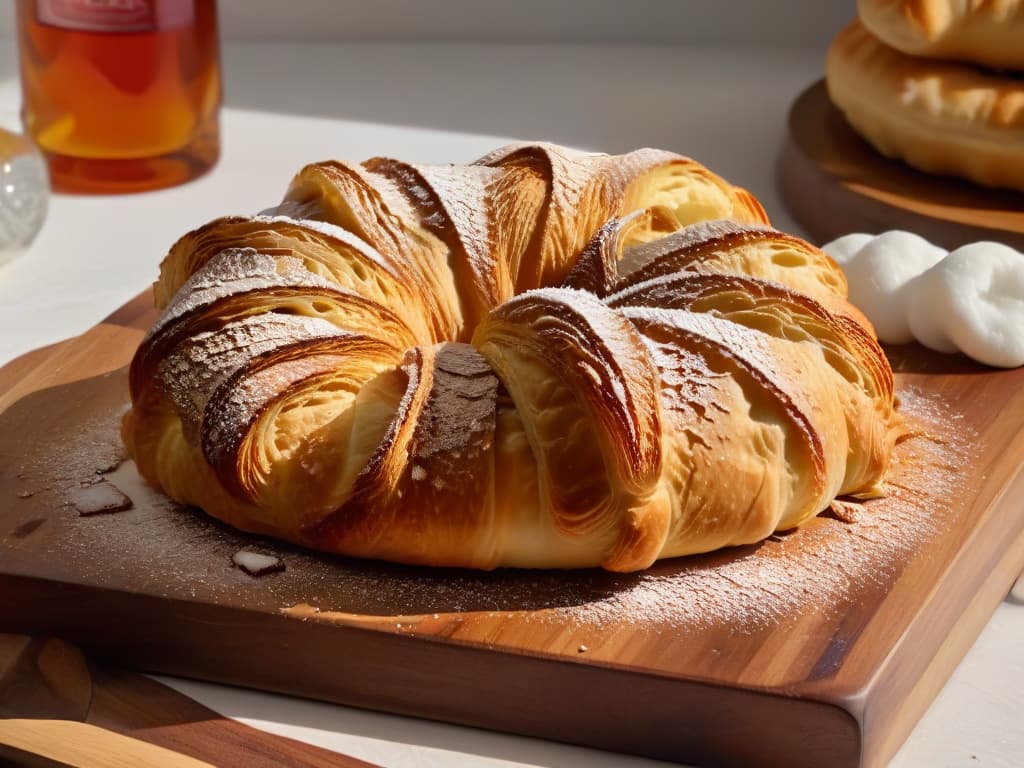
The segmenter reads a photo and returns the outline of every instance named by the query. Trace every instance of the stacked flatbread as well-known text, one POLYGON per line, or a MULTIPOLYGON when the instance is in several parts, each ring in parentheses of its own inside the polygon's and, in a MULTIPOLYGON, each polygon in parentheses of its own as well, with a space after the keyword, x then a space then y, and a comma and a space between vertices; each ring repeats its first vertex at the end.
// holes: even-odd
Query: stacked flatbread
POLYGON ((931 173, 958 176, 982 185, 1024 190, 1024 0, 859 0, 859 17, 835 38, 828 53, 826 76, 830 98, 862 136, 884 154, 931 173))

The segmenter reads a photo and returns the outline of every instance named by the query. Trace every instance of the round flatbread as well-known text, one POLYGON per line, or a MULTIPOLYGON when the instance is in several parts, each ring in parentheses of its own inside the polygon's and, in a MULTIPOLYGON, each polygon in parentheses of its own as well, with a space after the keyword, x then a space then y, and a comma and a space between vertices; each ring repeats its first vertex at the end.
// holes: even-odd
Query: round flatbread
POLYGON ((859 18, 873 34, 888 45, 904 53, 934 58, 956 60, 999 69, 1024 70, 1024 0, 858 0, 859 18))
POLYGON ((826 65, 826 79, 831 100, 844 113, 854 129, 881 152, 930 173, 958 176, 986 186, 1024 190, 1024 79, 990 72, 968 65, 924 59, 906 55, 880 42, 857 20, 838 34, 830 47, 826 65))

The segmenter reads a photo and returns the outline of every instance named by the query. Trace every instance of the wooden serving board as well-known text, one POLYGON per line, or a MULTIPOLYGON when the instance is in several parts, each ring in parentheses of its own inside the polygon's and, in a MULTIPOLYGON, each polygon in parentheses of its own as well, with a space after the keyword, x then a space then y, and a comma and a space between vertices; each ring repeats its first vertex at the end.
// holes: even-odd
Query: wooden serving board
POLYGON ((183 768, 190 759, 208 766, 238 765, 247 768, 379 768, 362 760, 253 728, 221 715, 161 683, 131 671, 90 664, 77 648, 63 641, 0 633, 0 727, 0 766, 75 765, 81 768, 156 765, 183 768), (138 742, 169 750, 165 754, 155 753, 138 742))
POLYGON ((899 444, 888 497, 864 505, 851 523, 826 514, 795 532, 756 545, 658 564, 645 573, 428 570, 321 555, 241 534, 161 498, 143 486, 129 461, 117 467, 119 418, 127 404, 125 365, 153 316, 141 296, 86 335, 20 359, 0 371, 0 631, 63 635, 109 664, 218 681, 661 758, 710 765, 879 766, 895 752, 1024 566, 1024 433, 1024 369, 998 372, 913 347, 891 350, 911 435, 899 444), (67 501, 82 484, 98 480, 117 485, 135 501, 132 510, 83 518, 67 501), (231 555, 243 547, 280 556, 286 571, 254 579, 232 566, 231 555))
POLYGON ((795 219, 821 243, 854 231, 875 234, 892 229, 910 230, 948 249, 979 240, 995 240, 1024 251, 1024 192, 984 188, 964 180, 927 174, 881 154, 857 134, 839 110, 831 104, 824 81, 817 81, 796 99, 789 113, 788 138, 779 166, 779 180, 782 196, 795 219))

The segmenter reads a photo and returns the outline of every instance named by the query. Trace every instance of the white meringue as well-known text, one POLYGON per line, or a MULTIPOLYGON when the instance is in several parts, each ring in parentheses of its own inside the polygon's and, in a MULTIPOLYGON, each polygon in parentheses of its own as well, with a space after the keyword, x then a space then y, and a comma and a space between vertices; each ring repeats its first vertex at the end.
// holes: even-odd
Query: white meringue
POLYGON ((913 339, 932 350, 944 353, 953 353, 960 350, 945 329, 945 318, 942 312, 937 310, 944 302, 948 304, 948 294, 943 287, 943 276, 941 270, 929 270, 916 279, 915 288, 907 297, 906 312, 913 339))
POLYGON ((847 277, 850 301, 865 312, 875 327, 880 339, 888 343, 903 344, 915 340, 907 316, 910 282, 944 257, 947 252, 912 233, 894 230, 870 239, 841 265, 847 277))
POLYGON ((974 242, 950 253, 909 232, 890 231, 875 237, 858 233, 844 236, 822 247, 845 271, 850 289, 850 301, 860 308, 875 326, 880 340, 889 343, 906 343, 915 340, 940 353, 959 351, 989 366, 1010 368, 1024 365, 1024 254, 998 242, 974 242))
POLYGON ((828 244, 828 254, 838 265, 843 266, 864 246, 869 242, 874 239, 875 236, 863 233, 852 233, 840 237, 828 244))
POLYGON ((943 262, 941 288, 943 300, 947 294, 953 310, 948 316, 944 329, 960 350, 982 363, 997 367, 1016 367, 1024 365, 1024 254, 1000 243, 979 242, 954 250, 943 262))

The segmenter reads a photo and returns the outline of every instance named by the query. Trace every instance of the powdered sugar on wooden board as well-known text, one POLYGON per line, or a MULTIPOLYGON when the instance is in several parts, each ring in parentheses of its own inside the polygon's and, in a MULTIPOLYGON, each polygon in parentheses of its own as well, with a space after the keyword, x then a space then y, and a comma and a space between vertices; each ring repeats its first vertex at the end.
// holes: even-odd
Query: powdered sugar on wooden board
POLYGON ((286 567, 283 561, 277 557, 250 550, 244 549, 235 553, 232 557, 232 562, 238 567, 251 576, 258 577, 282 571, 286 567))
MULTIPOLYGON (((123 373, 72 385, 79 398, 98 409, 69 435, 34 418, 36 446, 18 469, 18 484, 12 506, 49 504, 51 518, 33 536, 51 530, 52 537, 35 544, 46 556, 60 559, 79 582, 179 598, 273 612, 308 606, 303 617, 330 621, 332 613, 383 627, 410 626, 409 617, 423 617, 443 635, 475 614, 507 616, 512 622, 558 626, 596 636, 624 625, 638 631, 683 633, 726 623, 736 633, 764 632, 789 623, 811 603, 819 613, 841 612, 865 587, 885 592, 899 574, 907 557, 953 524, 946 500, 960 496, 959 468, 965 464, 974 441, 970 428, 936 396, 902 388, 902 410, 915 431, 898 446, 887 497, 865 503, 853 523, 825 515, 797 531, 751 546, 661 562, 640 574, 613 574, 600 571, 475 571, 417 568, 324 555, 230 529, 200 513, 172 503, 143 483, 130 461, 104 475, 134 501, 134 508, 116 514, 83 518, 62 502, 67 489, 116 464, 120 448, 118 429, 126 388, 123 373), (241 549, 254 549, 288 563, 287 570, 269 579, 253 579, 232 564, 232 556, 241 549)), ((49 416, 57 425, 68 417, 56 407, 49 416)), ((60 407, 81 408, 74 398, 63 397, 60 407)), ((11 545, 11 536, 0 530, 0 545, 11 545)), ((13 518, 13 531, 30 521, 13 518)), ((23 424, 5 424, 29 433, 23 424)))

